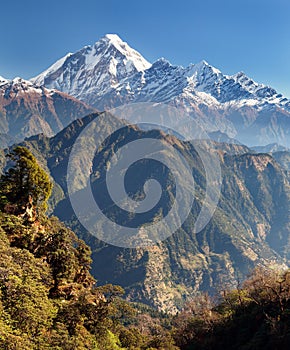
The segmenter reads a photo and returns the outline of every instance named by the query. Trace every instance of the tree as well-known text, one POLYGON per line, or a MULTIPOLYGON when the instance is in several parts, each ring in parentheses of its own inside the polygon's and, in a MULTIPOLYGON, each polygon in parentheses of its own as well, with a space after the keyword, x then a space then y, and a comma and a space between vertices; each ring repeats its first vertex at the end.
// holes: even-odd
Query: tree
POLYGON ((17 215, 27 215, 31 219, 36 216, 36 212, 44 212, 47 208, 47 201, 51 194, 52 186, 48 175, 39 165, 36 159, 28 149, 24 147, 17 146, 7 156, 11 163, 10 169, 0 178, 0 209, 3 211, 7 211, 17 215))

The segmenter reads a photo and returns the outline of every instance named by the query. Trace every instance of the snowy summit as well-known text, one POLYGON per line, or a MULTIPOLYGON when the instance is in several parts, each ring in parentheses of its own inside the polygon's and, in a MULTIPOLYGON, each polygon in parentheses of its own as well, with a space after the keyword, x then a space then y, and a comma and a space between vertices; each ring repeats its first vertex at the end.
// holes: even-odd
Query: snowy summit
POLYGON ((205 61, 185 67, 172 65, 166 59, 162 58, 151 64, 143 56, 132 48, 116 34, 108 34, 91 46, 86 46, 75 53, 69 53, 31 81, 37 84, 63 91, 93 106, 100 110, 112 108, 125 103, 134 102, 157 102, 170 103, 197 118, 209 132, 220 131, 238 139, 242 142, 250 145, 252 138, 256 143, 278 143, 289 148, 290 101, 270 87, 255 82, 241 72, 234 75, 226 75, 205 61))

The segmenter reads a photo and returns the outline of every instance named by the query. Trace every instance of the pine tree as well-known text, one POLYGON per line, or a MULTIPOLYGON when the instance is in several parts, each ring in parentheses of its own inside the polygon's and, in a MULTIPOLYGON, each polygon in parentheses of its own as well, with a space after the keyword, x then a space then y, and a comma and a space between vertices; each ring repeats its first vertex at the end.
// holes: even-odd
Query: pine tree
POLYGON ((11 163, 11 167, 6 172, 0 179, 0 210, 11 212, 17 215, 26 215, 31 218, 36 216, 36 213, 46 212, 47 206, 47 201, 51 194, 52 186, 48 175, 39 165, 36 159, 28 149, 24 147, 17 146, 7 156, 11 163))

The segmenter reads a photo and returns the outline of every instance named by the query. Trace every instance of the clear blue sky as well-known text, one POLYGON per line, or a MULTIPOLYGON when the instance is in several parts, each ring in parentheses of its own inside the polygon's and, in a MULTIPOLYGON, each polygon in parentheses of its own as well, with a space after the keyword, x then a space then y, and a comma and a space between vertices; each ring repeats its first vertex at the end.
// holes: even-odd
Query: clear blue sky
POLYGON ((130 0, 125 1, 111 0, 100 1, 96 0, 51 0, 47 1, 29 0, 1 1, 0 13, 1 25, 0 56, 0 75, 9 78, 17 76, 28 78, 38 74, 59 58, 68 52, 73 52, 88 44, 92 44, 106 33, 116 33, 151 62, 161 57, 165 57, 174 64, 187 65, 204 59, 227 74, 243 71, 257 81, 270 85, 290 97, 290 0, 181 0, 177 1, 149 0, 144 1, 130 0))

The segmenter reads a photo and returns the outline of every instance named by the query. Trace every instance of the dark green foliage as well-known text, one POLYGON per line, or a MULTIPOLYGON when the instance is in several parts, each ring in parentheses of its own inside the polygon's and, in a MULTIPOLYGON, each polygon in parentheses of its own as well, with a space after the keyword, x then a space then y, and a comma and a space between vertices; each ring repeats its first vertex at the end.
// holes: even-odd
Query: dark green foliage
POLYGON ((94 349, 98 350, 129 349, 147 349, 155 338, 155 334, 143 334, 134 326, 136 322, 136 310, 121 298, 124 292, 120 286, 107 285, 96 287, 94 279, 89 272, 91 263, 90 248, 55 217, 47 218, 43 212, 51 187, 47 174, 37 164, 35 158, 25 148, 19 147, 9 156, 15 163, 2 179, 0 191, 4 198, 0 212, 0 349, 10 350, 57 349, 94 349), (41 213, 35 220, 27 220, 22 209, 30 195, 32 199, 33 207, 41 213), (130 318, 133 326, 126 329, 124 325, 129 323, 130 318), (11 205, 16 210, 10 212, 11 205))
POLYGON ((107 309, 115 297, 107 301, 101 292, 96 292, 95 283, 89 272, 91 260, 90 255, 90 249, 69 230, 55 218, 48 219, 43 214, 44 209, 51 190, 51 186, 48 176, 38 165, 35 159, 27 149, 18 146, 9 156, 14 163, 7 173, 1 178, 2 212, 0 218, 1 227, 0 232, 0 307, 1 311, 0 322, 0 335, 1 343, 5 349, 28 349, 49 348, 48 344, 54 345, 59 342, 61 348, 73 349, 76 343, 80 344, 79 348, 85 348, 86 344, 90 343, 89 348, 97 348, 97 339, 94 335, 97 331, 90 332, 87 323, 94 321, 95 328, 105 318, 109 318, 110 312, 104 313, 103 308, 107 309), (37 220, 28 220, 22 212, 30 198, 33 208, 42 213, 37 220), (9 213, 10 207, 14 207, 13 214, 9 213), (103 318, 93 316, 105 314, 103 318), (90 309, 92 314, 87 314, 90 309), (101 303, 104 298, 105 302, 101 303))
POLYGON ((0 349, 65 349, 69 350, 76 349, 128 349, 133 350, 157 349, 161 350, 188 349, 287 349, 290 341, 290 271, 283 272, 258 270, 237 290, 223 291, 219 302, 214 304, 208 295, 196 296, 181 313, 173 318, 155 311, 144 305, 129 304, 120 298, 123 292, 121 287, 110 285, 96 287, 94 281, 89 272, 90 264, 90 252, 87 246, 55 218, 45 219, 36 227, 20 217, 1 213, 0 221, 0 349))
POLYGON ((32 217, 35 208, 39 211, 45 211, 47 205, 47 201, 50 196, 52 188, 52 185, 47 174, 38 164, 35 158, 27 148, 18 146, 11 151, 7 156, 12 164, 8 171, 0 178, 0 209, 12 212, 15 214, 26 213, 32 217))
MULTIPOLYGON (((139 350, 152 349, 166 350, 181 349, 288 349, 290 341, 290 276, 289 271, 280 274, 273 270, 268 271, 257 270, 249 280, 240 288, 230 291, 224 291, 219 301, 214 303, 208 295, 197 296, 176 318, 161 314, 143 305, 129 304, 121 298, 123 291, 121 287, 110 285, 96 287, 95 282, 89 271, 91 262, 90 249, 57 219, 44 217, 44 208, 50 192, 49 178, 28 151, 21 147, 11 156, 15 163, 1 179, 0 246, 0 349, 32 350, 37 349, 97 349, 102 350, 125 349, 139 350), (30 220, 24 215, 31 196, 32 206, 39 215, 30 220)), ((217 239, 213 238, 216 232, 212 224, 206 234, 195 237, 200 243, 209 242, 216 251, 222 250, 229 241, 226 235, 219 235, 217 239)), ((172 259, 177 245, 186 246, 181 237, 176 235, 170 239, 172 259)), ((228 223, 220 219, 217 212, 220 227, 228 223)), ((132 261, 133 252, 128 250, 128 255, 132 261)), ((229 186, 230 193, 238 189, 229 186)), ((232 226, 228 226, 229 234, 232 234, 232 226)), ((264 186, 270 187, 271 183, 266 181, 264 186)), ((194 251, 194 243, 188 248, 194 251)), ((111 276, 106 275, 107 280, 112 280, 111 276)))
POLYGON ((93 278, 89 272, 91 259, 89 248, 81 241, 74 234, 55 218, 48 219, 44 217, 37 226, 33 223, 28 223, 24 218, 0 212, 0 349, 30 350, 43 349, 65 349, 69 350, 90 349, 102 350, 123 349, 141 350, 148 349, 177 349, 174 345, 169 329, 164 328, 158 313, 154 311, 154 318, 127 302, 121 298, 124 292, 121 287, 112 285, 96 286, 93 278))
POLYGON ((79 344, 78 349, 98 349, 99 336, 102 332, 102 339, 107 339, 111 324, 111 306, 117 294, 113 292, 109 299, 95 286, 95 282, 89 272, 90 266, 90 249, 55 218, 45 220, 38 224, 38 227, 26 222, 24 218, 14 216, 10 214, 0 214, 0 338, 6 346, 2 349, 14 349, 13 344, 17 344, 15 349, 48 349, 58 345, 60 349, 75 349, 74 345, 79 344))

